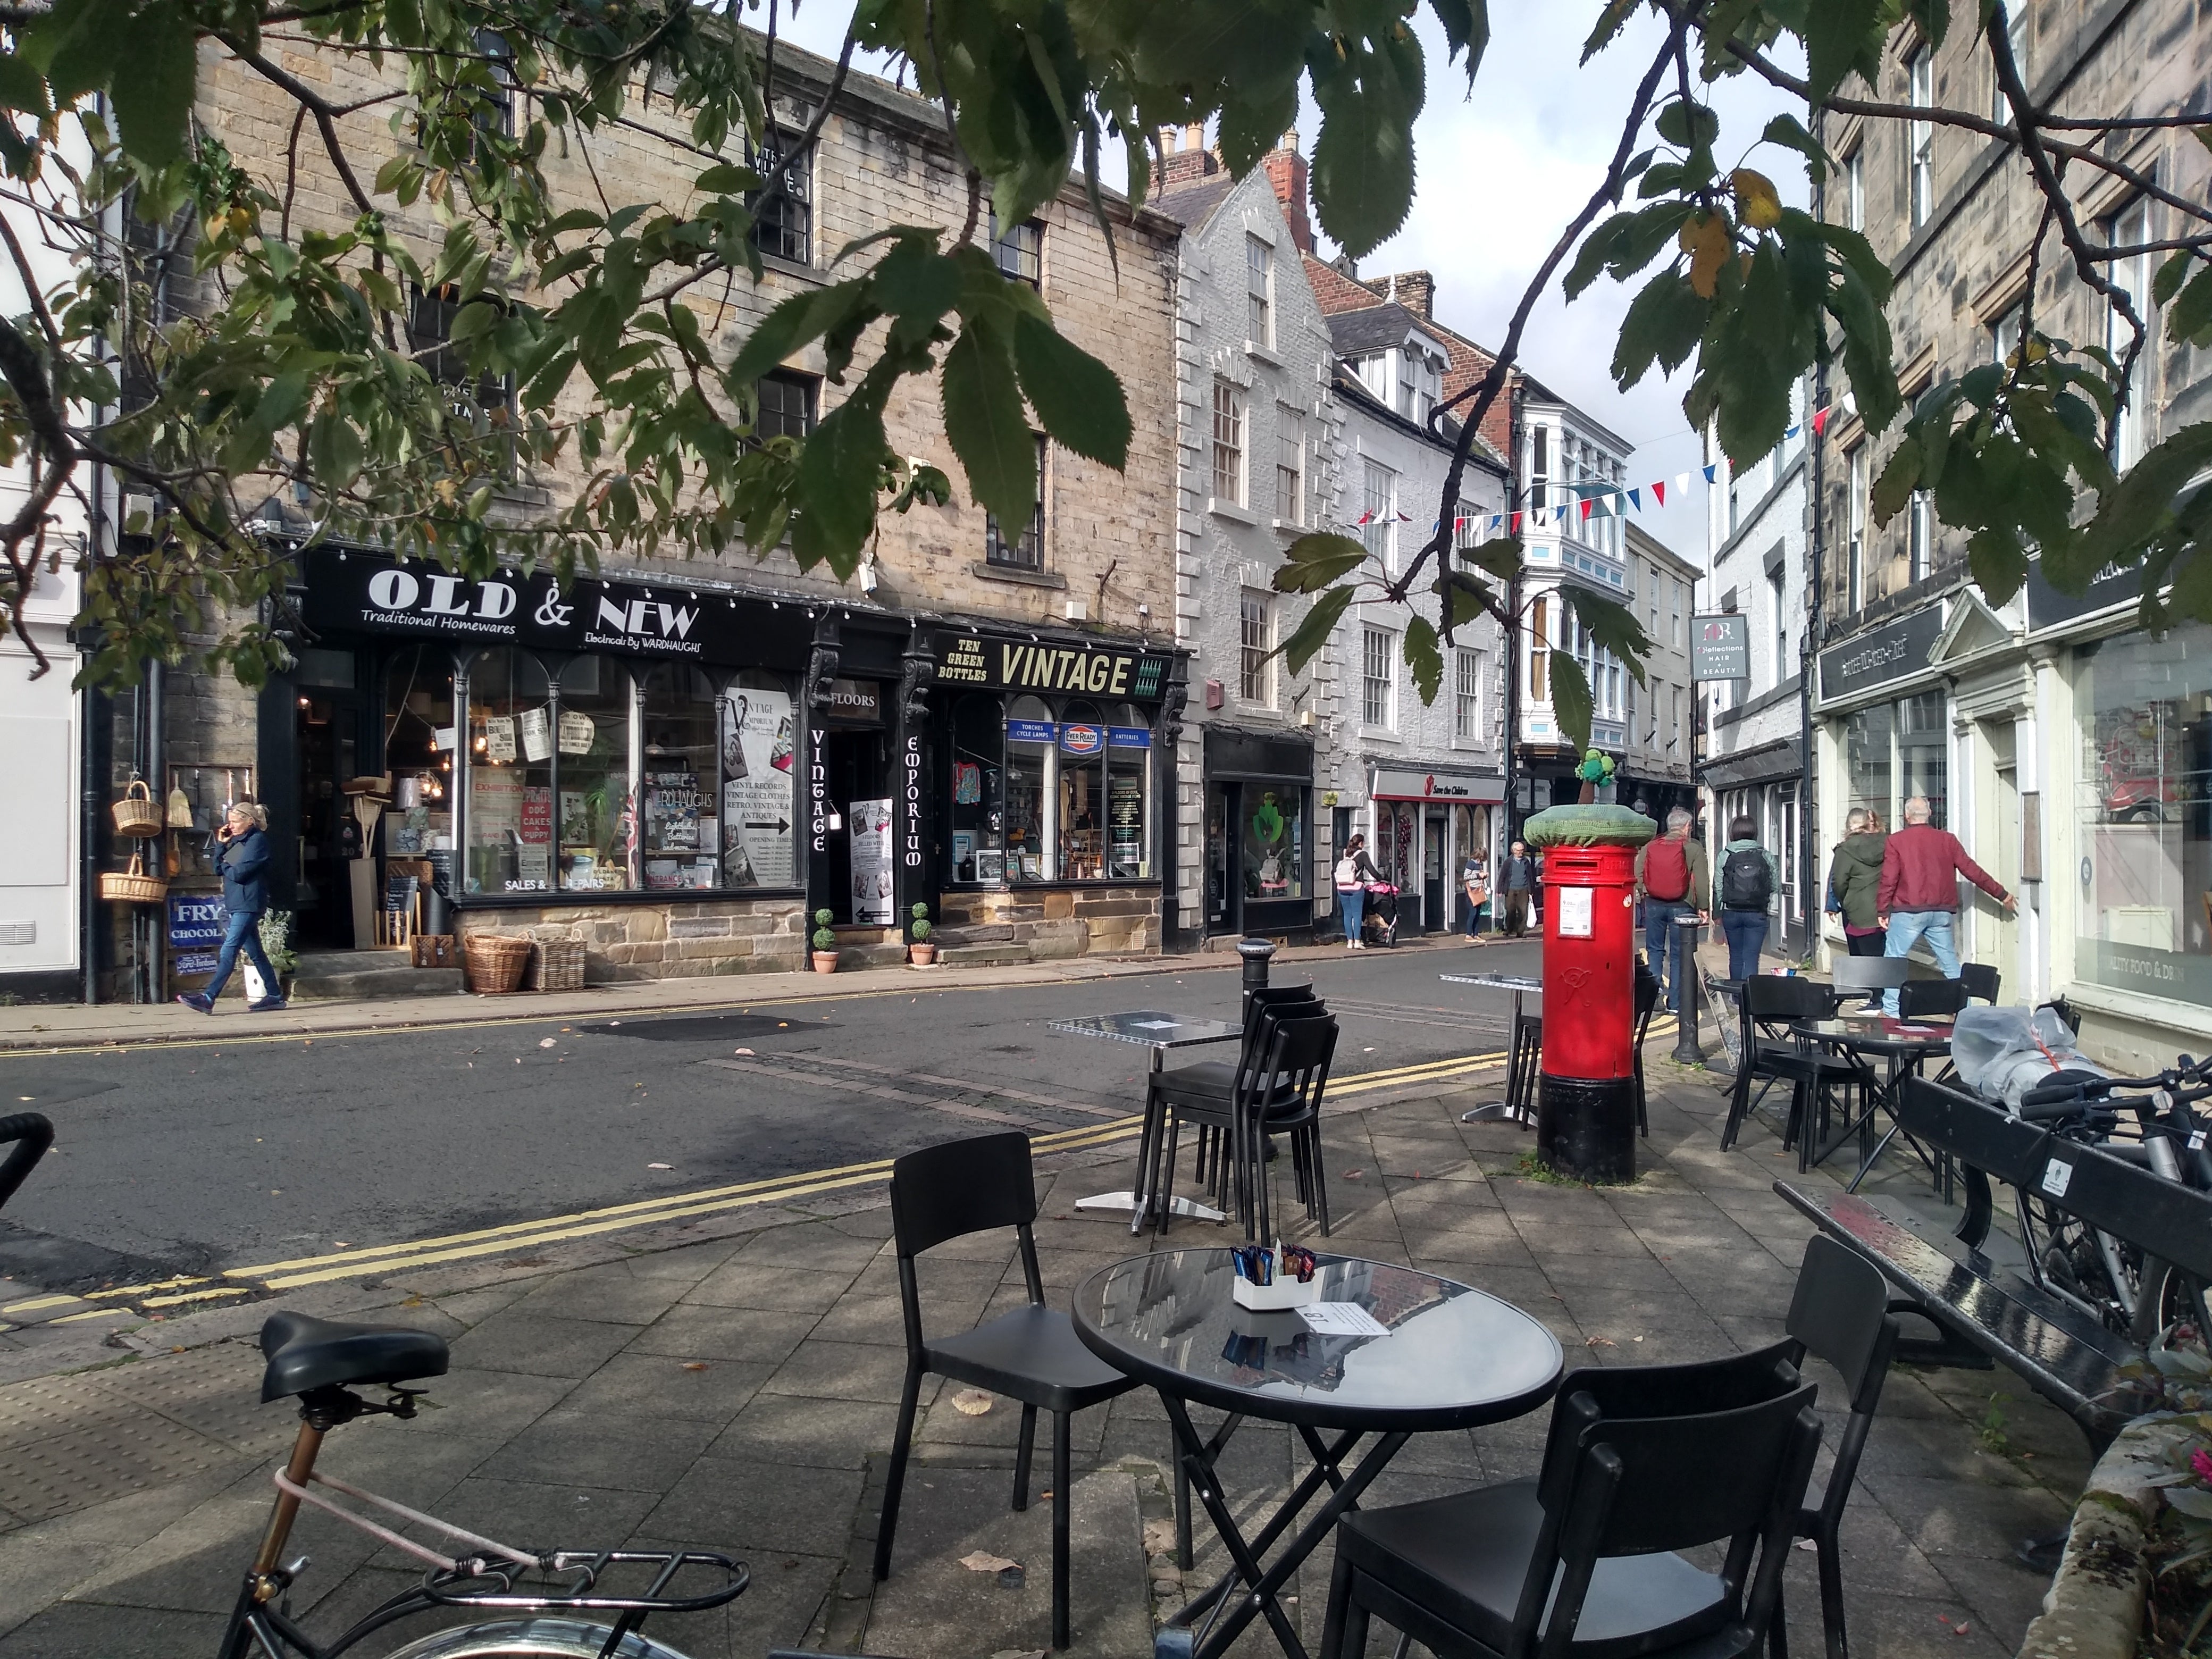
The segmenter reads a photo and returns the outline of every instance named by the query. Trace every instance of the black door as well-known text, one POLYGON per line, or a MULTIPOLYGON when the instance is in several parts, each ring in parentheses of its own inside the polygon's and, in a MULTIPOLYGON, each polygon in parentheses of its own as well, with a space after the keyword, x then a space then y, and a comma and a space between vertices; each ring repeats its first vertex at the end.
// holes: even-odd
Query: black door
POLYGON ((295 902, 295 939, 308 948, 344 950, 369 943, 354 939, 349 853, 361 850, 343 782, 361 772, 358 760, 359 699, 353 689, 304 687, 295 697, 299 766, 301 860, 295 902))
POLYGON ((836 729, 826 734, 824 750, 830 811, 837 825, 826 836, 828 893, 816 902, 832 909, 838 925, 850 924, 855 920, 852 837, 856 823, 854 803, 887 799, 892 796, 887 738, 884 731, 836 729))

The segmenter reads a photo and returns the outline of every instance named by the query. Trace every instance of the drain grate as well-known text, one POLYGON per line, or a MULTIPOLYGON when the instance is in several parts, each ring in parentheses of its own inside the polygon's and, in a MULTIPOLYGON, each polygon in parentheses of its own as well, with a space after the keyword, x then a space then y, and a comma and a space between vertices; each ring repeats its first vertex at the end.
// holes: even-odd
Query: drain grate
POLYGON ((772 1015, 733 1013, 592 1023, 578 1029, 590 1034, 675 1042, 714 1042, 726 1039, 805 1033, 836 1029, 832 1021, 799 1018, 782 1019, 772 1015))

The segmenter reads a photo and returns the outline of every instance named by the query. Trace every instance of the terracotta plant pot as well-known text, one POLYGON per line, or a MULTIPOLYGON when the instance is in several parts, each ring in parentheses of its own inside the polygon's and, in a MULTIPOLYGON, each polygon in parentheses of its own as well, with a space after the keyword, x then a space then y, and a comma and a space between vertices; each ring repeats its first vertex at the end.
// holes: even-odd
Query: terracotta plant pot
POLYGON ((837 971, 838 956, 835 951, 814 951, 810 954, 814 971, 823 974, 830 974, 837 971))
POLYGON ((933 964, 938 948, 933 944, 922 943, 911 943, 908 948, 911 964, 918 966, 927 966, 933 964))

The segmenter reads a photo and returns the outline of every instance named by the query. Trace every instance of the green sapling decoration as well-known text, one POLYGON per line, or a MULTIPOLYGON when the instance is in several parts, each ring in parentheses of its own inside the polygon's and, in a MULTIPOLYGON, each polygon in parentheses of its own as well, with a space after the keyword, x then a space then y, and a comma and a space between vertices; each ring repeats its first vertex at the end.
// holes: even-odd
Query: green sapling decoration
POLYGON ((911 908, 910 939, 916 944, 926 943, 932 933, 932 926, 928 919, 928 905, 925 902, 917 902, 911 908))
POLYGON ((836 939, 831 925, 834 921, 834 912, 826 907, 817 910, 814 914, 816 930, 811 936, 812 948, 817 951, 827 952, 836 949, 836 939))

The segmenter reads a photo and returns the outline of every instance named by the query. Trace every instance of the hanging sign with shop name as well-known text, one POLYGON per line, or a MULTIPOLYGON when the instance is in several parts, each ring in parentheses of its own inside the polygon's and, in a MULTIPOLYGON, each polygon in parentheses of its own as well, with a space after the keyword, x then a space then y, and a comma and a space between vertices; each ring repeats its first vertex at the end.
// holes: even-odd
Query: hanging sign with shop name
POLYGON ((579 651, 589 650, 712 663, 749 664, 760 658, 760 619, 722 593, 578 577, 563 587, 550 572, 504 572, 479 580, 420 563, 396 564, 372 555, 323 549, 304 556, 302 615, 310 628, 579 651))
POLYGON ((1913 676, 1927 668, 1943 624, 1940 607, 1931 605, 1898 620, 1869 630, 1820 653, 1820 690, 1823 701, 1834 701, 1913 676))
POLYGON ((1749 618, 1740 612, 1692 617, 1691 634, 1692 678, 1696 682, 1743 679, 1749 678, 1749 618))
POLYGON ((1083 693, 1139 701, 1156 701, 1164 696, 1170 659, 1134 651, 972 635, 945 635, 938 641, 936 679, 948 684, 982 688, 1083 693))

